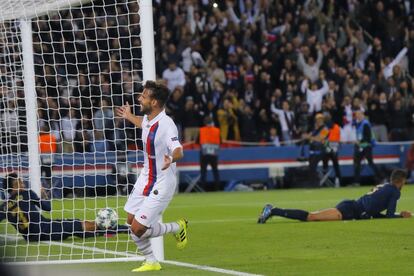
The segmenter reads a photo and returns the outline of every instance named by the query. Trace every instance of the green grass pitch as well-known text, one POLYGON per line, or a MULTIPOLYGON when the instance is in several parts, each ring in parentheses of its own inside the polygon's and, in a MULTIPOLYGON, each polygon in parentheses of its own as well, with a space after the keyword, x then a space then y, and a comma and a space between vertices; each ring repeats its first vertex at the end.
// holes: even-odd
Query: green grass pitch
MULTIPOLYGON (((264 203, 272 203, 285 208, 297 208, 311 210, 332 207, 342 199, 354 199, 368 191, 370 187, 359 188, 283 190, 237 193, 178 194, 173 200, 164 215, 164 221, 169 221, 184 217, 189 220, 189 245, 184 251, 178 251, 175 247, 175 239, 171 236, 165 237, 165 259, 200 265, 204 265, 250 273, 268 275, 414 275, 414 219, 385 219, 361 221, 304 223, 280 218, 273 218, 264 225, 259 225, 255 222, 264 203)), ((140 264, 133 262, 111 263, 54 265, 29 267, 31 272, 48 270, 49 275, 134 275, 129 271, 140 264)), ((125 197, 107 199, 74 199, 54 202, 52 217, 77 217, 94 219, 95 208, 107 206, 116 207, 123 223, 125 219, 125 214, 122 209, 125 197), (73 211, 74 205, 77 211, 73 211)), ((75 249, 44 245, 38 247, 34 244, 27 245, 23 242, 19 242, 17 247, 7 248, 6 257, 29 254, 38 256, 63 254, 63 259, 70 258, 77 259, 91 257, 114 257, 108 253, 94 253, 75 249)), ((108 239, 105 247, 105 237, 89 238, 84 245, 82 238, 68 239, 65 243, 72 243, 125 253, 135 253, 135 244, 126 242, 128 235, 119 235, 108 239)), ((164 264, 162 272, 150 273, 146 275, 211 275, 215 273, 164 264)), ((397 210, 414 210, 414 186, 405 186, 397 210)), ((0 233, 5 233, 4 224, 0 224, 0 233)), ((23 272, 29 268, 19 268, 23 272)), ((0 249, 4 252, 4 243, 0 249)), ((12 231, 9 225, 7 232, 12 231)))

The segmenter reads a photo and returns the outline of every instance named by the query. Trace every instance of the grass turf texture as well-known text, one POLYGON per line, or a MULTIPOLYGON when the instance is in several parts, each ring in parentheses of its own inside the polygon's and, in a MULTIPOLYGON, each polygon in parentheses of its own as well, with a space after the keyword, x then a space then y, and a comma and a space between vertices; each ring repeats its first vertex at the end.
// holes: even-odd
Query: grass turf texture
MULTIPOLYGON (((296 208, 311 210, 332 207, 341 200, 347 198, 354 199, 367 192, 368 187, 354 188, 299 190, 284 190, 242 193, 223 193, 181 194, 176 196, 163 216, 165 221, 172 221, 184 216, 189 220, 190 233, 188 247, 183 251, 178 251, 175 247, 175 239, 170 235, 165 238, 165 259, 201 265, 205 265, 246 272, 270 275, 356 275, 414 275, 414 269, 414 219, 383 219, 367 221, 329 222, 304 223, 286 219, 272 218, 264 225, 258 225, 256 221, 259 213, 265 203, 272 203, 283 208, 296 208)), ((53 202, 53 218, 62 217, 62 211, 65 218, 73 217, 93 219, 96 212, 95 208, 120 206, 117 210, 123 224, 125 217, 122 207, 126 199, 120 197, 107 199, 73 199, 53 202)), ((130 270, 140 264, 130 262, 125 263, 76 264, 60 266, 38 266, 36 270, 62 271, 80 275, 104 275, 129 274, 130 270)), ((61 252, 65 254, 62 258, 101 257, 103 253, 97 253, 42 244, 39 248, 34 244, 27 245, 20 240, 17 247, 7 247, 6 255, 13 255, 56 255, 61 252)), ((107 239, 103 237, 87 239, 85 245, 80 238, 68 239, 65 243, 91 246, 119 252, 135 253, 135 244, 126 242, 127 234, 107 239), (108 241, 105 248, 104 240, 108 241)), ((211 275, 215 273, 196 270, 165 264, 162 272, 151 273, 151 275, 211 275)), ((414 186, 405 186, 397 210, 414 210, 414 186)), ((5 233, 4 220, 0 227, 0 233, 5 233)), ((9 233, 14 231, 8 226, 9 233)), ((113 257, 110 253, 106 257, 113 257)))

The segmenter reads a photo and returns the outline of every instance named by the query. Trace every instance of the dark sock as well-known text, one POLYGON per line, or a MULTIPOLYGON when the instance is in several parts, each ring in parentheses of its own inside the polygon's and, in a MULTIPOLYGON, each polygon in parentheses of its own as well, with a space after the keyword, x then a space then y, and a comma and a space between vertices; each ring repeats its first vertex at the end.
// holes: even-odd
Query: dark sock
POLYGON ((299 220, 303 221, 307 221, 308 214, 310 214, 307 211, 295 209, 287 209, 273 208, 271 212, 272 215, 279 216, 287 218, 299 220))
POLYGON ((74 232, 74 234, 72 235, 82 238, 88 238, 93 237, 97 234, 93 231, 87 231, 85 232, 74 232))
POLYGON ((89 231, 78 233, 75 232, 74 235, 80 237, 85 238, 97 236, 101 236, 106 234, 115 235, 119 233, 129 233, 129 227, 125 225, 116 225, 118 226, 114 229, 110 229, 104 230, 98 229, 94 231, 89 231))
POLYGON ((119 233, 127 233, 128 235, 129 227, 125 225, 117 225, 117 228, 113 229, 104 230, 100 230, 101 234, 108 234, 115 235, 119 233))
POLYGON ((130 228, 126 225, 118 225, 116 229, 113 230, 116 231, 118 233, 128 233, 129 229, 130 228))

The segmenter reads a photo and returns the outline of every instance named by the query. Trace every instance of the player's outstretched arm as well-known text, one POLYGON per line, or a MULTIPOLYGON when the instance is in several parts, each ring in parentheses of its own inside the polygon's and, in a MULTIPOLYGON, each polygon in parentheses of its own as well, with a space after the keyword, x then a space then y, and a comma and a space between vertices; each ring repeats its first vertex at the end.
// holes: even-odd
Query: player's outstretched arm
POLYGON ((372 218, 376 218, 374 219, 381 218, 410 218, 412 217, 412 213, 408 211, 402 211, 398 214, 399 213, 395 213, 391 215, 387 215, 380 213, 372 215, 372 218))
POLYGON ((7 202, 5 201, 1 204, 0 205, 0 222, 4 220, 5 218, 6 220, 6 207, 5 209, 7 202))
MULTIPOLYGON (((30 201, 34 204, 41 208, 42 210, 51 212, 51 203, 49 199, 47 198, 43 198, 41 199, 37 196, 38 195, 31 190, 30 191, 30 201)), ((45 193, 42 186, 42 194, 45 193)))
POLYGON ((118 108, 116 111, 117 116, 121 117, 129 121, 139 128, 142 128, 142 121, 143 117, 141 116, 136 116, 131 113, 131 108, 128 102, 126 104, 118 108))

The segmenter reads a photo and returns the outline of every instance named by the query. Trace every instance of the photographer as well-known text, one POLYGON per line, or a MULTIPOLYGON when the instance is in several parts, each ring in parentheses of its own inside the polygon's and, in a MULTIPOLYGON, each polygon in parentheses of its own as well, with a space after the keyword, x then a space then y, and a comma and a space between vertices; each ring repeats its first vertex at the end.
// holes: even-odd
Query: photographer
POLYGON ((328 173, 328 164, 329 160, 332 160, 333 165, 335 172, 335 187, 340 187, 340 182, 341 176, 338 159, 338 153, 340 141, 340 129, 339 125, 332 121, 332 117, 328 114, 329 115, 325 115, 325 121, 329 132, 326 140, 324 153, 323 154, 323 167, 324 173, 328 173))
POLYGON ((374 172, 377 179, 381 179, 382 175, 378 168, 373 161, 373 156, 372 149, 375 144, 375 139, 372 134, 372 128, 370 122, 366 119, 363 111, 359 110, 355 111, 356 121, 355 123, 356 127, 356 133, 357 141, 354 147, 354 170, 355 184, 353 185, 360 186, 360 182, 361 162, 365 157, 369 165, 374 172))
POLYGON ((329 134, 329 131, 325 124, 324 115, 318 113, 315 117, 315 126, 314 130, 310 133, 304 135, 304 139, 309 140, 309 167, 311 174, 317 178, 317 171, 316 169, 319 162, 324 159, 325 147, 325 143, 327 138, 329 134))

